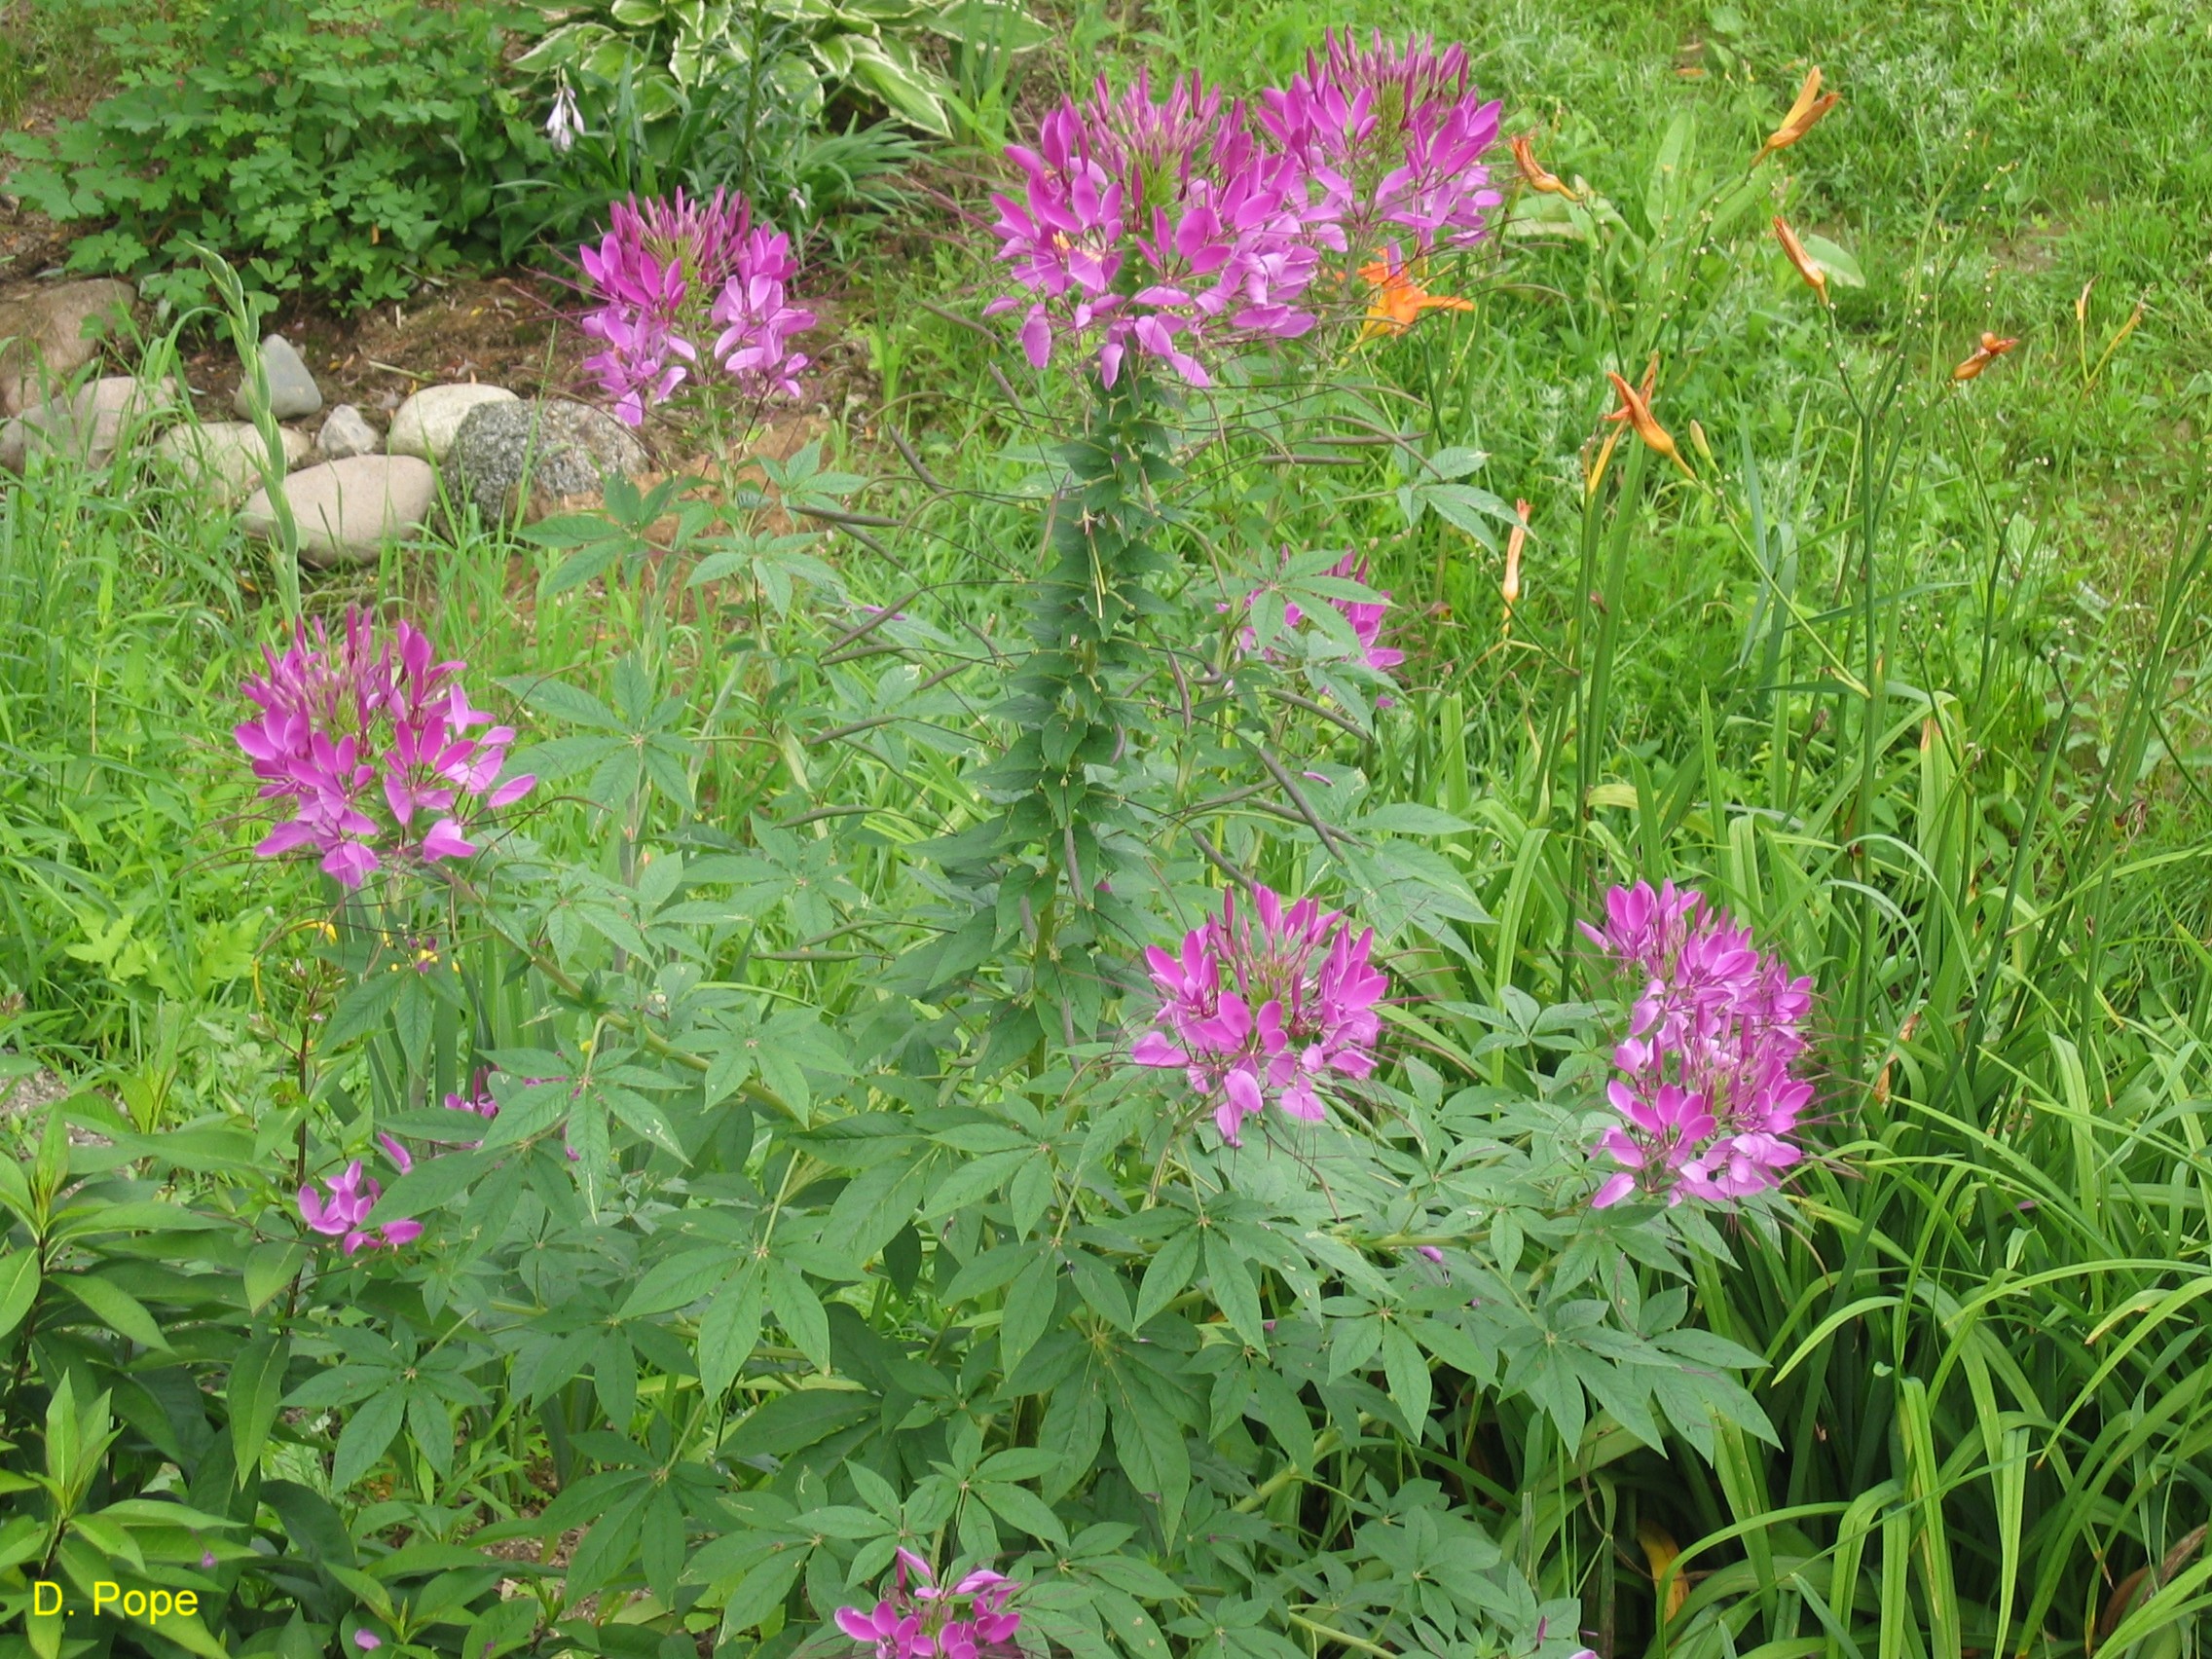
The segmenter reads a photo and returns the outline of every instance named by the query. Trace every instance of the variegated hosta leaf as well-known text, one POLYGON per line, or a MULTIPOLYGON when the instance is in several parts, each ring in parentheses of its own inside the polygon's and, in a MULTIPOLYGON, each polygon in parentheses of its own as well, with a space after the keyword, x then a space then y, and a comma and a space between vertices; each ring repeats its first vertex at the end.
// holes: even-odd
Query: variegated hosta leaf
POLYGON ((551 31, 517 61, 517 67, 532 73, 545 72, 585 62, 592 54, 611 44, 618 50, 626 50, 620 36, 602 22, 578 21, 565 24, 551 31))
POLYGON ((953 0, 922 20, 930 31, 970 46, 1015 53, 1031 50, 1051 39, 1051 32, 1024 9, 999 0, 953 0))
POLYGON ((859 35, 844 37, 852 43, 850 77, 866 90, 879 96, 897 117, 939 136, 950 136, 949 120, 942 99, 952 91, 941 77, 918 63, 903 41, 859 35))

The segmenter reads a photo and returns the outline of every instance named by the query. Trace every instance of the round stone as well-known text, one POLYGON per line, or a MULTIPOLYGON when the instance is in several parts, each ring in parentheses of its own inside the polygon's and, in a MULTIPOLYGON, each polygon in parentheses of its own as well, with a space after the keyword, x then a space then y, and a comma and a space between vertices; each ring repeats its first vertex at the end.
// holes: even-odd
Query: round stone
POLYGON ((650 459, 637 438, 611 415, 563 398, 485 404, 466 415, 447 458, 447 472, 461 494, 485 515, 506 521, 540 518, 562 498, 601 491, 609 475, 634 477, 645 470, 650 459), (527 481, 528 501, 520 499, 527 481))
POLYGON ((95 354, 98 336, 129 312, 136 293, 129 282, 109 277, 46 285, 0 303, 0 408, 13 415, 43 401, 95 354))
MULTIPOLYGON (((261 352, 272 413, 280 421, 299 419, 315 413, 323 406, 320 390, 296 350, 279 335, 271 334, 262 341, 261 352)), ((247 386, 243 379, 233 398, 233 411, 241 418, 251 418, 252 412, 247 386)))
MULTIPOLYGON (((228 422, 178 425, 164 433, 154 444, 155 453, 173 462, 186 476, 222 505, 229 506, 260 486, 267 455, 261 434, 250 422, 228 422)), ((300 464, 310 454, 310 444, 305 434, 290 427, 279 427, 287 470, 300 464)))
MULTIPOLYGON (((315 464, 292 473, 281 485, 295 520, 302 562, 315 568, 374 563, 387 542, 410 537, 427 521, 435 496, 435 476, 429 464, 414 457, 365 456, 315 464)), ((276 517, 266 490, 255 490, 241 508, 241 522, 248 535, 264 540, 276 536, 276 517)))
POLYGON ((103 465, 128 439, 178 406, 175 383, 166 376, 150 388, 129 375, 100 378, 79 388, 72 396, 40 404, 0 425, 0 465, 20 473, 30 454, 54 451, 69 455, 91 466, 103 465))
POLYGON ((414 456, 440 463, 446 459, 462 421, 473 411, 488 404, 519 402, 515 393, 501 387, 472 384, 450 384, 426 387, 406 399, 394 413, 386 446, 390 454, 414 456))
POLYGON ((350 404, 341 404, 331 409, 320 427, 316 441, 316 450, 326 460, 339 460, 377 453, 381 446, 379 436, 356 407, 350 404))

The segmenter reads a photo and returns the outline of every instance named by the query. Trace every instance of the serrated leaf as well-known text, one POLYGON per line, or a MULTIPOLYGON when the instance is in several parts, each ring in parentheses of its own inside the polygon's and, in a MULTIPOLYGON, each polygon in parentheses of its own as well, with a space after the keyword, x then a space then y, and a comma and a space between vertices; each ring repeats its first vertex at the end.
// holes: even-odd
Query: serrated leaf
POLYGON ((765 1292, 767 1306, 796 1346, 819 1371, 827 1372, 831 1364, 828 1317, 817 1294, 808 1286, 798 1269, 779 1257, 767 1263, 765 1292))
POLYGON ((1036 1494, 1019 1486, 978 1479, 971 1489, 995 1515, 1039 1539, 1066 1548, 1067 1538, 1064 1527, 1055 1513, 1036 1494))
POLYGON ((1139 1290, 1133 1318, 1139 1328, 1146 1324, 1186 1287, 1195 1272, 1199 1255, 1199 1231, 1194 1223, 1170 1235, 1159 1246, 1147 1266, 1139 1290))
POLYGON ((720 1286, 700 1324, 698 1355, 702 1385, 709 1398, 719 1397, 733 1382, 757 1347, 764 1301, 759 1265, 751 1263, 720 1286))
POLYGON ((404 1385, 395 1384, 376 1393, 353 1412, 341 1432, 333 1456, 332 1485, 336 1493, 349 1489, 374 1466, 401 1426, 408 1393, 404 1385))
POLYGON ((1058 1296, 1058 1261, 1049 1252, 1039 1254, 1015 1278, 1008 1291, 1000 1329, 1001 1370, 1011 1377, 1049 1326, 1058 1296))
POLYGON ((1217 1307, 1245 1343, 1259 1351, 1266 1352, 1266 1339, 1256 1282, 1247 1264, 1231 1241, 1216 1230, 1207 1230, 1203 1251, 1211 1293, 1217 1307))

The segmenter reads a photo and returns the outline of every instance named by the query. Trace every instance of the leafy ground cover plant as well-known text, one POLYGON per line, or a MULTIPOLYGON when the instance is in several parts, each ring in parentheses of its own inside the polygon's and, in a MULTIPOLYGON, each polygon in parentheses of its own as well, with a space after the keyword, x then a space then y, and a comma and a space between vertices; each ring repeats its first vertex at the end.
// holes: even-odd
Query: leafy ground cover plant
POLYGON ((297 288, 347 309, 408 296, 419 274, 484 251, 511 257, 535 227, 496 228, 500 187, 543 166, 550 153, 533 116, 503 83, 503 46, 518 16, 488 7, 416 8, 376 0, 323 0, 305 8, 248 0, 219 0, 180 17, 118 18, 101 31, 116 58, 121 89, 51 138, 12 132, 12 190, 59 222, 100 225, 71 247, 72 268, 137 276, 148 292, 182 307, 207 294, 193 244, 209 246, 248 272, 258 288, 280 294, 297 288))

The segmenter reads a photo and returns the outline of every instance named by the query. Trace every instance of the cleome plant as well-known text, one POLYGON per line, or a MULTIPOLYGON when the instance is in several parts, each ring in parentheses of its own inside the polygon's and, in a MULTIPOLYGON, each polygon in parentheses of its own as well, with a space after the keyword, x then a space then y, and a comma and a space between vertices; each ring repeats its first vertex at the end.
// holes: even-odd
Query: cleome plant
MULTIPOLYGON (((2018 343, 1860 340, 1830 291, 1864 278, 1793 204, 1781 166, 1838 107, 1817 69, 1763 138, 1669 129, 1641 203, 1550 171, 1456 45, 1333 29, 1274 86, 1135 73, 1036 110, 958 248, 960 308, 933 305, 989 398, 963 458, 886 430, 899 477, 844 472, 825 440, 768 444, 839 342, 824 276, 740 194, 626 196, 580 251, 582 364, 619 419, 704 459, 516 532, 457 529, 431 578, 385 571, 238 618, 195 681, 129 691, 198 724, 144 767, 198 767, 187 914, 260 903, 237 1043, 171 1035, 169 1081, 45 1106, 0 1172, 0 1646, 28 1653, 780 1659, 1572 1659, 2196 1653, 2208 1588, 2200 1267, 2207 1244, 2198 936, 2152 928, 2124 822, 2193 715, 2207 540, 2184 543, 2126 637, 2042 656, 2018 644, 2027 569, 2005 531, 1978 574, 1903 568, 1904 442, 1965 425, 2018 343), (1521 289, 1604 346, 1565 478, 1512 482, 1447 410, 1521 289), (1844 464, 1818 533, 1783 528, 1832 475, 1697 423, 1698 354, 1745 318, 1725 239, 1749 229, 1763 310, 1800 331, 1844 464), (1739 571, 1683 603, 1725 615, 1734 658, 1686 691, 1646 668, 1643 606, 1689 544, 1739 571), (170 1598, 159 1623, 91 1626, 96 1588, 170 1598)), ((13 676, 42 630, 5 563, 13 676)), ((682 46, 720 13, 621 6, 682 46)), ((34 467, 13 516, 69 488, 34 467)))

